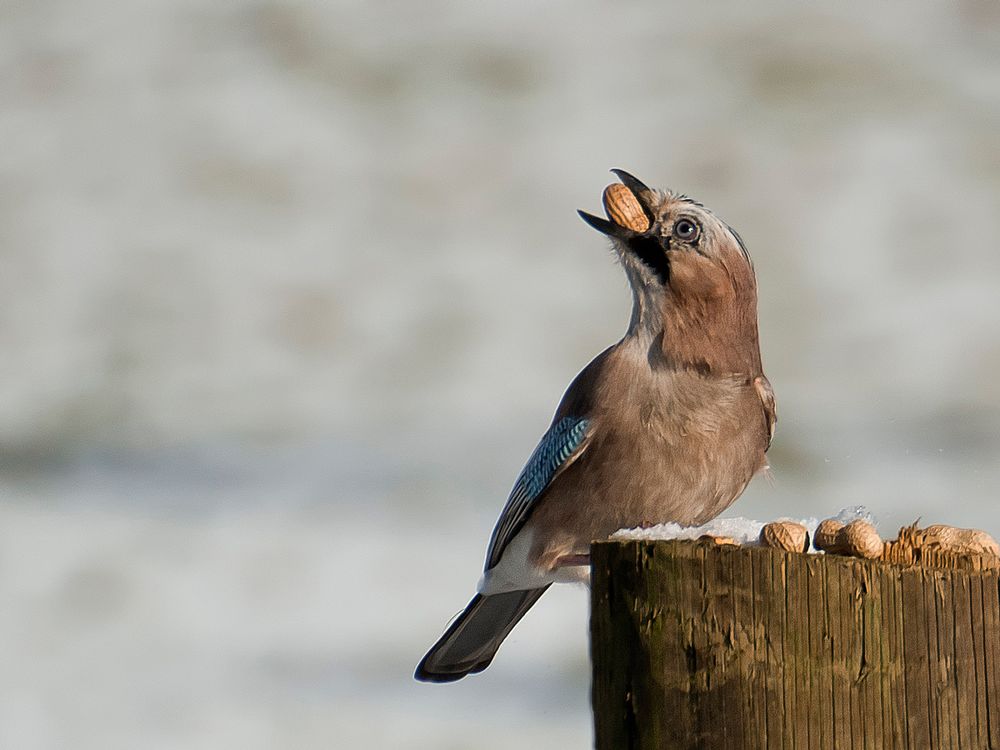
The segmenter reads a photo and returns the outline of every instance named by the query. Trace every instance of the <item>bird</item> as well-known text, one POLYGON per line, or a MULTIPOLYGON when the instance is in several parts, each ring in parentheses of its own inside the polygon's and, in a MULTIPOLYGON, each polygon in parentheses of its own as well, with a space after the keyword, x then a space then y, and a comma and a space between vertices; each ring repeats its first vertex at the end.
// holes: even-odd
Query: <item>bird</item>
POLYGON ((733 504, 756 474, 768 467, 766 455, 775 430, 776 410, 774 393, 762 370, 758 333, 756 272, 741 236, 698 201, 669 190, 652 189, 624 170, 612 169, 620 181, 608 187, 603 195, 608 220, 579 210, 581 219, 608 238, 632 290, 632 311, 624 337, 590 362, 569 385, 548 428, 517 478, 491 536, 477 593, 420 662, 414 676, 421 682, 451 682, 486 669, 510 631, 553 583, 589 581, 589 545, 621 529, 670 522, 688 526, 702 525, 733 504))

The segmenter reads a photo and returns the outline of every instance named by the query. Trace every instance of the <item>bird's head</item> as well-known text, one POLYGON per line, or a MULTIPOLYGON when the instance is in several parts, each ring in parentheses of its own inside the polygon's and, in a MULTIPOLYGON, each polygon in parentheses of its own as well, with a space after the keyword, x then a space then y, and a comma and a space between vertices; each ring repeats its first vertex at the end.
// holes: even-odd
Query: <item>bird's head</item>
POLYGON ((696 200, 668 191, 652 189, 625 171, 613 170, 622 182, 605 189, 604 200, 608 220, 579 211, 586 223, 612 238, 614 247, 633 289, 634 304, 629 333, 656 341, 657 353, 676 365, 711 371, 742 372, 760 368, 756 313, 756 280, 750 256, 736 232, 696 200))

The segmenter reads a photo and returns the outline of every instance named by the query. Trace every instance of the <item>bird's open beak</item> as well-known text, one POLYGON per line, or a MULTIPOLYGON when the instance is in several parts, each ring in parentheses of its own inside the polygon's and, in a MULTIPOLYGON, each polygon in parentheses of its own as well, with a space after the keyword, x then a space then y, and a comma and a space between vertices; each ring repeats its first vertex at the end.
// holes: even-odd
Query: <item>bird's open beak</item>
MULTIPOLYGON (((605 199, 605 210, 609 219, 604 219, 583 211, 577 211, 582 219, 592 227, 603 234, 625 240, 630 239, 645 233, 615 220, 622 217, 616 217, 608 205, 606 192, 605 199)), ((651 228, 655 222, 655 217, 652 209, 653 191, 638 179, 626 171, 618 169, 611 169, 631 194, 645 216, 647 228, 651 228)))

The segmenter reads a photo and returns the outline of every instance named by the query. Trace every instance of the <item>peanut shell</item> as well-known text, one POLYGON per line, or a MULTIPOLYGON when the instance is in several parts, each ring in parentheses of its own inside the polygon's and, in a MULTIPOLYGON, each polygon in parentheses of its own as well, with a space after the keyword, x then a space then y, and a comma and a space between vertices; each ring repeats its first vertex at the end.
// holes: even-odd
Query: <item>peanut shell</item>
POLYGON ((637 232, 645 232, 649 227, 649 221, 640 203, 633 193, 624 185, 616 183, 610 185, 604 190, 603 199, 605 210, 610 220, 619 225, 637 232))
POLYGON ((882 555, 884 544, 873 525, 863 520, 858 519, 846 525, 838 534, 838 551, 842 554, 869 559, 877 558, 882 555))
POLYGON ((709 542, 721 546, 739 546, 739 543, 734 538, 727 536, 722 536, 711 534, 704 534, 697 540, 700 541, 709 542))
POLYGON ((837 548, 839 532, 843 529, 844 524, 836 519, 830 518, 822 521, 817 527, 814 534, 813 543, 816 549, 826 551, 832 551, 837 548))
POLYGON ((809 538, 807 529, 800 524, 789 521, 776 521, 764 525, 761 530, 759 540, 761 545, 793 552, 805 552, 809 545, 809 538))
POLYGON ((927 527, 922 534, 922 546, 937 546, 959 552, 985 554, 1000 556, 1000 547, 997 543, 987 532, 981 530, 958 528, 940 524, 927 527))

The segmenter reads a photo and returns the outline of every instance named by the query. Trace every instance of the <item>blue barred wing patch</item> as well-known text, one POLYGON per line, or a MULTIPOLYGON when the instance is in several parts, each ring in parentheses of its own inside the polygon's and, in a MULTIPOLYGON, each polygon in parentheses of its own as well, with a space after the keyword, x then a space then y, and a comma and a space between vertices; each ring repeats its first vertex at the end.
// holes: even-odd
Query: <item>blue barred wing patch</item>
POLYGON ((525 465, 516 482, 494 530, 487 555, 487 570, 497 563, 507 545, 528 518, 533 502, 542 494, 559 472, 582 452, 590 422, 584 418, 565 417, 554 424, 545 434, 525 465))

